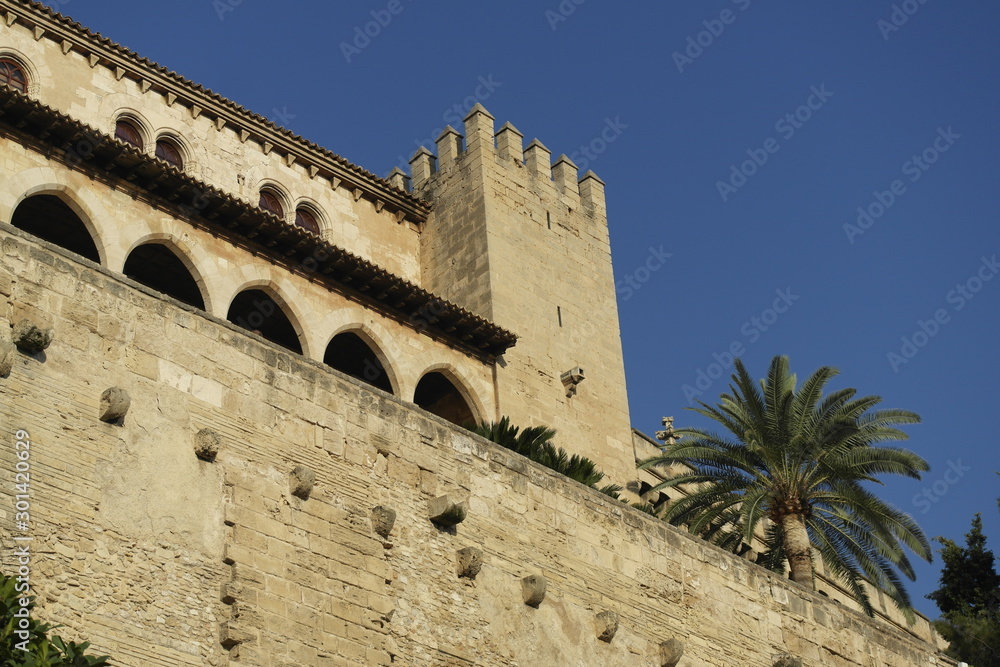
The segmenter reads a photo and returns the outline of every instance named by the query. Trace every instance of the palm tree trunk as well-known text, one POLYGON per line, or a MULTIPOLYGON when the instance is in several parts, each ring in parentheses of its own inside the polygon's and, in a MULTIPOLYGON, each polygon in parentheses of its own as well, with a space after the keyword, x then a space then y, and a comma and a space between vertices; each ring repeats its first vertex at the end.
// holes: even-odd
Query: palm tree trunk
POLYGON ((789 514, 782 517, 782 525, 784 536, 784 545, 785 553, 790 565, 792 580, 809 587, 813 588, 812 552, 811 545, 805 523, 805 517, 800 514, 789 514))

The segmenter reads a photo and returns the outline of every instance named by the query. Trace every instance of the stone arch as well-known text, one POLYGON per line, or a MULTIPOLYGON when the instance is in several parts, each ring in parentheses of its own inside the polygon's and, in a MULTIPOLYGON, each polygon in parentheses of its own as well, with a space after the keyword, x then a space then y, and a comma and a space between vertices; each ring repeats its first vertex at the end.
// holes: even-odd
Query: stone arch
POLYGON ((223 297, 224 288, 221 284, 216 256, 197 243, 189 243, 188 226, 171 218, 164 218, 147 220, 148 230, 135 239, 123 239, 122 258, 121 265, 107 267, 123 273, 125 259, 139 246, 151 243, 159 243, 167 246, 179 257, 198 285, 204 302, 204 311, 224 319, 231 299, 223 297))
POLYGON ((0 50, 0 58, 9 58, 18 64, 22 69, 27 79, 27 95, 36 100, 41 89, 41 75, 38 69, 32 60, 27 57, 24 53, 10 46, 4 45, 0 50))
POLYGON ((293 200, 286 188, 273 179, 262 179, 257 184, 253 194, 253 205, 258 207, 260 197, 263 192, 267 192, 275 196, 278 200, 281 206, 283 215, 279 216, 286 222, 290 221, 290 216, 294 215, 293 200))
POLYGON ((361 324, 351 324, 339 328, 330 339, 326 345, 323 362, 333 368, 393 395, 400 395, 400 386, 395 368, 385 351, 386 347, 381 343, 371 328, 361 324))
POLYGON ((466 382, 451 364, 434 364, 423 371, 414 391, 413 402, 422 408, 459 426, 464 426, 471 422, 481 422, 485 413, 481 404, 466 382))
POLYGON ((141 136, 142 142, 142 147, 140 150, 147 155, 152 155, 155 148, 155 137, 151 126, 142 113, 131 107, 123 107, 116 110, 109 119, 110 123, 110 136, 115 137, 116 131, 116 126, 119 121, 125 121, 134 126, 141 136))
POLYGON ((302 319, 297 310, 274 282, 267 280, 257 280, 244 283, 235 292, 230 300, 226 317, 231 323, 236 324, 294 352, 310 357, 308 338, 302 324, 302 319))
POLYGON ((170 236, 162 234, 150 234, 133 244, 128 250, 122 271, 129 278, 199 309, 210 312, 210 299, 202 273, 184 250, 170 236))
POLYGON ((294 208, 292 212, 293 223, 299 226, 298 214, 301 209, 310 214, 314 219, 318 229, 315 233, 321 238, 327 238, 329 234, 330 225, 325 212, 321 206, 310 198, 301 197, 294 202, 294 208))

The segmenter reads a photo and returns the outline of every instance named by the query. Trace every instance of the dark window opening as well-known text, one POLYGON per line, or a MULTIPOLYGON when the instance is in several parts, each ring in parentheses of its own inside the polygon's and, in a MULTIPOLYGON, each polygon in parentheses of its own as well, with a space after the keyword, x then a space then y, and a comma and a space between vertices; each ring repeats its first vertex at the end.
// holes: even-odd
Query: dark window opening
POLYGON ((252 289, 240 293, 234 299, 230 307, 227 318, 230 322, 260 335, 266 339, 301 355, 302 349, 297 334, 291 322, 279 305, 265 291, 252 289))
POLYGON ((279 199, 276 195, 268 191, 261 191, 258 207, 273 214, 280 218, 284 218, 284 211, 279 199))
POLYGON ((27 77, 23 69, 18 63, 11 59, 7 58, 0 58, 0 86, 8 87, 24 94, 27 94, 27 77))
POLYGON ((324 363, 350 376, 365 382, 388 393, 394 393, 386 370, 371 347, 357 334, 349 332, 344 332, 333 337, 326 350, 324 358, 324 363))
POLYGON ((300 227, 308 231, 318 235, 320 234, 320 228, 316 216, 305 208, 300 208, 296 210, 295 224, 300 227))
POLYGON ((179 149, 172 141, 161 139, 156 142, 156 157, 164 161, 181 170, 183 169, 183 159, 179 149))
POLYGON ((141 150, 143 149, 143 142, 141 134, 135 125, 126 120, 120 120, 116 123, 115 136, 116 138, 141 150))
POLYGON ((546 213, 547 225, 548 229, 551 229, 551 217, 550 212, 547 211, 546 213))
POLYGON ((100 263, 100 256, 93 238, 81 219, 60 199, 53 195, 35 195, 24 200, 17 206, 12 218, 12 225, 44 240, 50 242, 96 263, 100 263))
POLYGON ((562 327, 563 325, 562 317, 561 312, 561 307, 557 305, 557 317, 559 326, 562 327))
POLYGON ((202 294, 196 281, 180 258, 165 245, 158 243, 150 243, 139 246, 132 251, 125 263, 123 272, 127 277, 189 305, 204 310, 205 306, 202 294))
POLYGON ((420 407, 459 426, 466 426, 475 422, 472 410, 453 383, 442 374, 438 372, 430 372, 421 379, 416 388, 414 398, 414 402, 420 407))

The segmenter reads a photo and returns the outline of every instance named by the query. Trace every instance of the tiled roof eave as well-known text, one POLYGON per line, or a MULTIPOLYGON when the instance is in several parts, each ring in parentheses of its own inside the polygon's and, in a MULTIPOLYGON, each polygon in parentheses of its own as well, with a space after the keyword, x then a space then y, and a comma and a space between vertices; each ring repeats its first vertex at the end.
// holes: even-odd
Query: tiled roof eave
POLYGON ((0 123, 43 144, 47 153, 61 157, 67 163, 126 182, 185 219, 205 227, 239 245, 268 256, 274 262, 308 275, 332 290, 373 306, 407 326, 489 362, 516 343, 516 335, 338 246, 182 172, 160 160, 148 156, 133 147, 11 89, 0 87, 0 123), (86 155, 77 155, 72 150, 86 140, 86 155))
POLYGON ((0 0, 6 24, 10 25, 18 20, 39 31, 39 36, 48 36, 62 43, 64 51, 75 49, 96 59, 95 63, 117 70, 121 69, 120 74, 147 83, 152 90, 175 96, 175 101, 214 119, 222 126, 229 126, 262 143, 269 143, 277 151, 330 179, 337 179, 350 188, 356 188, 373 200, 381 200, 388 208, 399 212, 419 226, 425 221, 431 205, 342 157, 277 125, 266 118, 248 110, 238 104, 147 59, 40 3, 29 0, 0 0))

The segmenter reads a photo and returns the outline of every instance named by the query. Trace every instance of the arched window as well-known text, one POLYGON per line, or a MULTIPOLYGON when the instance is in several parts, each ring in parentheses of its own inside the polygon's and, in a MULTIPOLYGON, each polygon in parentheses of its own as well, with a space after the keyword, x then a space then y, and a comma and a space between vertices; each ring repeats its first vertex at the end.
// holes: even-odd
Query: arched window
POLYGON ((285 216, 283 207, 279 198, 274 192, 267 190, 260 190, 259 208, 274 214, 278 217, 284 219, 285 216))
POLYGON ((373 349, 357 334, 350 332, 345 332, 335 336, 328 345, 324 358, 324 363, 350 376, 363 381, 388 393, 394 393, 387 371, 373 349))
POLYGON ((11 220, 12 225, 44 240, 64 248, 96 263, 100 263, 100 256, 92 235, 78 215, 65 203, 55 195, 42 194, 28 197, 17 206, 11 220))
POLYGON ((0 86, 5 86, 26 94, 28 85, 27 77, 23 68, 15 61, 9 58, 0 58, 0 86))
POLYGON ((156 157, 170 164, 180 170, 183 170, 183 159, 179 148, 172 140, 164 138, 157 139, 155 152, 156 157))
POLYGON ((301 354, 302 350, 296 330, 279 304, 266 292, 256 289, 248 289, 238 294, 232 301, 227 317, 230 322, 244 328, 292 351, 301 354))
POLYGON ((141 150, 143 149, 143 141, 142 136, 135 124, 127 120, 122 119, 117 121, 115 131, 115 137, 120 140, 133 146, 141 150))
POLYGON ((173 297, 182 302, 203 310, 205 308, 202 293, 196 281, 181 259, 164 244, 152 242, 138 246, 129 255, 124 266, 123 273, 130 278, 153 289, 173 297))
POLYGON ((308 231, 318 235, 320 234, 320 227, 316 215, 304 207, 301 207, 296 210, 295 224, 300 227, 308 231))
POLYGON ((475 422, 475 417, 471 408, 456 386, 443 374, 439 372, 431 372, 424 375, 419 382, 416 388, 413 402, 424 409, 457 425, 464 427, 475 422))

